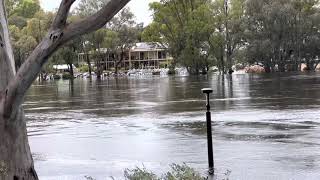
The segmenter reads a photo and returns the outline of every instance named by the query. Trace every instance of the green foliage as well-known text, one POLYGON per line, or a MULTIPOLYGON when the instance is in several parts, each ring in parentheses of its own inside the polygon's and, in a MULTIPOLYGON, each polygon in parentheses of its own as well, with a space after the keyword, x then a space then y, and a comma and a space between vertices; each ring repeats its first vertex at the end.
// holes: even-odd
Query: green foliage
MULTIPOLYGON (((76 40, 73 40, 66 44, 57 51, 55 52, 51 58, 51 63, 58 64, 66 64, 69 66, 69 70, 70 78, 69 78, 66 76, 65 75, 66 79, 74 78, 73 77, 73 66, 71 69, 70 65, 71 67, 76 61, 78 52, 77 52, 79 44, 78 43, 76 40)), ((64 76, 63 77, 65 80, 64 76)))
POLYGON ((28 25, 21 30, 24 32, 24 33, 34 37, 37 41, 39 43, 46 34, 52 23, 54 17, 53 13, 47 12, 49 13, 42 12, 44 11, 38 11, 32 18, 28 19, 27 24, 28 25))
POLYGON ((150 24, 143 30, 142 35, 142 41, 149 42, 163 42, 166 41, 161 38, 161 36, 160 31, 159 33, 160 24, 156 22, 153 22, 150 24))
POLYGON ((71 41, 70 43, 64 46, 60 49, 57 52, 57 53, 60 57, 61 60, 63 60, 63 63, 68 64, 73 64, 73 61, 74 63, 77 57, 76 47, 74 47, 74 45, 71 41))
POLYGON ((11 16, 9 16, 8 21, 9 24, 12 25, 13 25, 19 28, 19 29, 23 29, 23 27, 27 26, 27 19, 23 17, 19 16, 15 14, 11 16))
POLYGON ((20 53, 27 54, 29 53, 36 47, 37 43, 35 39, 31 36, 25 35, 23 34, 16 43, 16 46, 19 47, 20 51, 20 53))
MULTIPOLYGON (((319 63, 318 59, 320 55, 320 0, 228 0, 227 7, 224 0, 195 0, 191 1, 171 0, 150 3, 150 8, 153 12, 154 21, 144 29, 142 24, 136 24, 133 13, 126 8, 119 12, 106 27, 88 35, 78 38, 66 46, 50 59, 55 63, 72 63, 77 58, 76 54, 81 52, 91 54, 87 62, 90 68, 90 60, 96 63, 97 75, 102 72, 101 62, 107 57, 119 64, 124 58, 124 52, 133 47, 136 42, 144 41, 161 43, 169 48, 169 52, 174 59, 171 65, 172 73, 176 65, 185 66, 191 74, 196 74, 209 70, 211 66, 217 66, 223 73, 233 64, 239 63, 244 64, 263 64, 267 70, 275 71, 278 66, 280 71, 286 71, 291 66, 296 71, 301 63, 307 63, 307 69, 314 70, 319 63)), ((9 25, 16 63, 19 66, 46 34, 54 18, 54 13, 43 11, 40 7, 39 0, 5 0, 7 8, 9 25)), ((99 10, 107 1, 103 0, 81 0, 78 7, 68 19, 68 23, 79 20, 84 16, 91 15, 99 10)))
POLYGON ((158 180, 159 178, 153 173, 144 168, 140 169, 142 168, 137 167, 136 168, 132 170, 126 169, 124 173, 125 179, 130 180, 143 180, 141 179, 150 180, 158 180))
POLYGON ((141 29, 140 26, 135 24, 134 18, 135 18, 132 12, 128 8, 124 8, 124 9, 120 11, 118 15, 114 17, 108 25, 108 31, 107 35, 105 39, 105 45, 112 50, 119 50, 121 51, 130 49, 138 40, 141 29))
POLYGON ((205 180, 206 178, 202 176, 192 168, 186 165, 187 164, 180 165, 175 164, 171 165, 171 167, 172 170, 170 172, 166 173, 162 179, 167 180, 205 180))
POLYGON ((154 13, 154 22, 147 27, 142 34, 142 39, 153 42, 157 41, 169 45, 169 50, 174 59, 174 65, 178 63, 188 68, 189 72, 194 73, 198 73, 200 69, 204 68, 206 64, 201 54, 204 48, 205 43, 214 29, 211 25, 210 6, 210 1, 204 0, 186 1, 172 0, 168 1, 155 2, 150 4, 150 8, 154 13))
POLYGON ((103 7, 103 5, 109 1, 106 0, 81 0, 76 10, 76 14, 77 14, 82 17, 88 16, 93 14, 103 7))
POLYGON ((53 79, 57 80, 61 79, 61 76, 57 74, 54 74, 53 77, 53 79))
POLYGON ((89 176, 85 176, 86 180, 95 180, 93 177, 89 176))
POLYGON ((74 77, 69 73, 63 73, 62 75, 62 79, 73 79, 74 77))
POLYGON ((41 9, 39 0, 7 0, 8 8, 9 9, 10 9, 8 14, 10 16, 14 14, 21 17, 27 18, 31 18, 41 9))
MULTIPOLYGON (((123 8, 106 26, 106 27, 83 37, 83 46, 82 51, 85 53, 91 53, 92 60, 95 62, 96 67, 96 73, 98 76, 102 73, 103 67, 101 67, 101 61, 103 61, 105 57, 109 57, 108 54, 116 55, 111 60, 118 62, 123 61, 123 53, 132 47, 141 37, 142 27, 136 24, 133 13, 131 12, 129 8, 123 8)), ((90 15, 93 13, 98 11, 107 1, 105 0, 81 0, 77 9, 76 10, 76 14, 81 17, 90 15)))
POLYGON ((79 67, 79 71, 82 73, 88 72, 89 70, 89 66, 87 65, 82 65, 79 67))
POLYGON ((320 46, 319 37, 320 39, 319 22, 320 17, 319 0, 308 1, 310 0, 293 0, 295 1, 285 0, 280 1, 274 0, 261 1, 257 0, 250 0, 246 2, 247 22, 248 28, 246 34, 247 43, 248 43, 246 56, 251 63, 258 62, 263 64, 273 70, 276 64, 279 66, 279 71, 286 71, 286 65, 294 66, 293 69, 297 70, 300 63, 302 62, 306 62, 309 69, 314 69, 317 64, 314 61, 319 54, 320 46))
POLYGON ((53 13, 48 12, 44 12, 41 10, 39 0, 6 0, 6 5, 8 14, 9 30, 11 35, 11 39, 14 51, 15 61, 16 59, 16 65, 19 67, 42 39, 47 32, 53 19, 53 13))
POLYGON ((151 42, 155 41, 160 42, 169 46, 169 50, 175 61, 173 62, 185 66, 192 73, 198 73, 205 68, 215 65, 222 71, 226 73, 226 68, 230 69, 231 65, 239 62, 252 64, 257 63, 262 63, 268 69, 274 70, 277 65, 280 71, 285 71, 287 67, 295 66, 296 71, 302 62, 306 63, 309 69, 314 69, 319 62, 315 60, 320 56, 320 0, 314 0, 230 0, 203 0, 189 1, 169 0, 151 3, 149 8, 153 11, 154 21, 142 32, 142 39, 151 42))
POLYGON ((160 177, 156 176, 153 172, 149 171, 145 168, 142 168, 142 169, 138 167, 132 170, 125 170, 124 177, 125 175, 125 179, 130 180, 203 180, 207 179, 206 177, 202 176, 192 168, 183 163, 183 165, 173 164, 170 171, 164 174, 160 177))
POLYGON ((103 43, 104 47, 112 51, 116 51, 116 49, 120 43, 119 33, 115 31, 111 30, 107 30, 106 32, 106 36, 104 37, 104 41, 103 43))
MULTIPOLYGON (((44 12, 39 8, 35 8, 28 7, 32 5, 36 6, 39 1, 26 2, 28 1, 14 1, 17 3, 15 4, 10 0, 11 3, 9 7, 14 7, 11 10, 11 16, 9 16, 9 29, 11 34, 11 38, 14 50, 14 54, 17 66, 20 66, 24 61, 27 57, 41 41, 46 34, 52 23, 54 17, 54 13, 50 12, 44 12), (20 12, 19 8, 23 8, 32 11, 32 15, 29 14, 19 13, 20 12)), ((55 63, 55 64, 66 63, 68 64, 71 63, 76 59, 77 55, 76 49, 78 45, 75 40, 65 46, 56 53, 50 59, 55 63)), ((45 65, 44 71, 48 72, 52 72, 52 65, 45 65)))

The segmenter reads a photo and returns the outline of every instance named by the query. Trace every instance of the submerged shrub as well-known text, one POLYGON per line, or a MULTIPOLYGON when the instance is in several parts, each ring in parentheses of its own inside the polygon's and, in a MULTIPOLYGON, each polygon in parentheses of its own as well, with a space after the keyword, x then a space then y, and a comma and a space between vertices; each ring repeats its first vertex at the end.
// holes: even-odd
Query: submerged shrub
POLYGON ((62 75, 62 79, 73 79, 73 76, 69 73, 63 73, 62 75))
POLYGON ((125 179, 130 180, 159 180, 155 174, 150 171, 148 171, 144 166, 142 169, 138 167, 136 167, 136 168, 132 170, 126 169, 124 173, 125 179))
MULTIPOLYGON (((160 175, 162 176, 157 176, 156 174, 151 171, 146 169, 145 167, 141 168, 137 167, 133 169, 126 169, 124 172, 124 178, 127 180, 208 180, 207 176, 202 175, 194 169, 190 167, 185 164, 181 165, 176 164, 172 164, 170 170, 164 174, 160 175)), ((229 180, 229 177, 231 173, 232 172, 228 170, 223 176, 219 177, 215 177, 216 180, 220 179, 221 180, 229 180)), ((88 180, 95 180, 92 176, 86 176, 84 177, 88 180)), ((110 177, 114 180, 116 178, 110 177)))
POLYGON ((61 76, 57 74, 54 74, 53 77, 53 79, 57 80, 61 79, 61 76))
POLYGON ((85 176, 86 180, 95 180, 93 177, 89 176, 85 176))
POLYGON ((79 67, 79 71, 82 73, 88 72, 89 70, 89 66, 87 65, 82 65, 79 67))
POLYGON ((124 174, 125 178, 125 179, 130 180, 204 180, 208 178, 203 176, 202 176, 192 168, 186 165, 187 164, 180 165, 176 164, 172 164, 171 166, 171 170, 160 177, 156 176, 153 172, 149 171, 145 168, 142 168, 142 169, 138 167, 132 170, 127 169, 124 174))
POLYGON ((201 174, 197 172, 192 168, 190 167, 185 164, 181 165, 176 164, 172 164, 171 167, 171 171, 166 173, 163 177, 162 179, 165 180, 202 180, 207 179, 207 178, 200 175, 201 174))

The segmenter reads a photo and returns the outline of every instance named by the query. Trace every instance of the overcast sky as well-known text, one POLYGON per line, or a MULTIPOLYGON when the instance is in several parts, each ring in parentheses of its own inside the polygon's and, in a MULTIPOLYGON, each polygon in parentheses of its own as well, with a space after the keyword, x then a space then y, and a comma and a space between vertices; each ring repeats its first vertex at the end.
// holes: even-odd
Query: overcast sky
MULTIPOLYGON (((138 23, 142 22, 146 25, 148 25, 152 20, 151 13, 149 10, 149 6, 147 5, 151 2, 156 1, 160 1, 158 0, 131 0, 127 6, 129 6, 131 10, 135 15, 136 16, 136 20, 138 23)), ((40 0, 41 4, 42 7, 47 11, 52 11, 55 9, 59 7, 60 0, 40 0)), ((81 0, 77 0, 76 2, 80 1, 81 0)))

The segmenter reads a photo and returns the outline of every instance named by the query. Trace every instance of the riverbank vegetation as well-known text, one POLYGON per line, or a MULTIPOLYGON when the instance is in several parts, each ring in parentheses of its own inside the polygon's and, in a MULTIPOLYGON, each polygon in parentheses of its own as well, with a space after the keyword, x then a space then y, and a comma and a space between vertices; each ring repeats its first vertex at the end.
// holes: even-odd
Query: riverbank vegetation
POLYGON ((143 179, 148 180, 204 180, 208 178, 206 177, 201 175, 192 168, 186 165, 187 164, 180 165, 176 164, 172 164, 171 166, 171 170, 164 174, 160 176, 160 177, 145 168, 141 168, 137 167, 137 168, 131 170, 127 169, 124 173, 125 179, 130 180, 139 180, 143 179))
POLYGON ((320 43, 320 8, 319 0, 213 0, 198 0, 190 1, 168 0, 153 3, 149 6, 153 12, 154 20, 143 32, 143 39, 147 41, 157 41, 168 45, 170 52, 174 58, 176 64, 180 64, 186 67, 191 74, 198 74, 202 71, 206 71, 213 65, 217 66, 221 72, 225 73, 229 72, 232 73, 232 66, 239 63, 246 65, 258 64, 265 68, 265 72, 272 72, 299 71, 302 63, 306 64, 305 70, 314 70, 319 63, 320 43))
MULTIPOLYGON (((209 178, 203 175, 202 175, 194 169, 185 164, 180 165, 178 164, 173 164, 169 167, 171 167, 169 171, 159 176, 144 167, 143 168, 137 167, 133 169, 126 169, 124 172, 124 179, 129 180, 205 180, 209 178)), ((90 176, 89 176, 84 177, 88 180, 95 180, 94 178, 90 176)), ((226 177, 222 180, 228 180, 229 173, 224 175, 226 175, 226 177)))
MULTIPOLYGON (((143 30, 143 24, 139 24, 135 22, 135 18, 132 12, 128 8, 124 8, 121 12, 110 21, 107 25, 95 32, 90 33, 86 35, 80 36, 69 42, 62 47, 50 57, 50 59, 40 74, 40 79, 46 79, 48 73, 54 74, 58 71, 52 67, 53 65, 60 64, 67 64, 69 68, 70 77, 74 77, 72 64, 76 64, 78 66, 77 58, 79 53, 87 54, 86 59, 88 71, 90 75, 94 71, 98 78, 102 75, 103 63, 101 62, 106 60, 107 54, 116 54, 116 56, 112 56, 112 60, 116 62, 116 67, 115 71, 117 72, 120 64, 124 58, 124 52, 131 47, 137 42, 141 41, 141 34, 143 30), (94 65, 92 65, 92 59, 94 59, 94 65), (120 51, 122 53, 115 53, 120 51)), ((6 0, 6 4, 8 11, 8 21, 17 69, 18 69, 25 60, 45 36, 49 29, 57 12, 45 12, 40 6, 39 0, 6 0)), ((68 23, 75 22, 85 17, 92 15, 102 8, 106 3, 108 1, 102 0, 80 0, 78 6, 69 14, 68 23)))
MULTIPOLYGON (((112 61, 116 64, 114 70, 117 74, 124 59, 124 53, 134 46, 138 42, 159 42, 167 47, 173 59, 169 68, 173 69, 177 66, 186 68, 190 74, 207 73, 213 65, 222 73, 232 73, 239 64, 244 67, 248 67, 252 65, 258 65, 266 70, 263 72, 281 72, 307 70, 314 71, 319 64, 320 40, 320 0, 268 0, 264 1, 256 0, 197 0, 191 1, 164 0, 149 4, 153 14, 153 22, 147 26, 137 23, 130 9, 125 8, 103 28, 95 32, 77 38, 67 44, 52 56, 49 62, 42 71, 41 78, 45 78, 47 74, 56 72, 52 64, 68 64, 71 78, 73 74, 72 63, 78 66, 77 55, 81 53, 86 54, 85 58, 89 76, 93 71, 99 79, 102 75, 106 65, 103 61, 112 61)), ((7 0, 8 18, 16 62, 18 68, 46 34, 55 16, 55 12, 46 12, 41 9, 39 1, 19 0, 7 0)), ((69 22, 73 22, 96 12, 105 4, 105 0, 81 0, 78 5, 69 16, 69 22)))

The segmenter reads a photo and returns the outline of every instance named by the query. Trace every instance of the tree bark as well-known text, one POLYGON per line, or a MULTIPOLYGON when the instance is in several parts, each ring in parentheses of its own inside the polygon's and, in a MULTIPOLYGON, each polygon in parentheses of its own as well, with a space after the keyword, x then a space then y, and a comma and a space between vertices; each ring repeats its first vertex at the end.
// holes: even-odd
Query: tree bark
POLYGON ((0 180, 37 180, 38 178, 35 171, 32 157, 28 141, 26 126, 23 110, 21 105, 27 91, 40 72, 42 67, 56 50, 64 44, 78 36, 94 31, 102 27, 120 10, 131 0, 111 0, 99 11, 95 14, 81 21, 67 25, 66 20, 71 6, 76 0, 62 0, 56 17, 48 33, 22 65, 16 74, 14 59, 11 46, 4 3, 5 0, 0 0, 0 180))
POLYGON ((96 74, 98 79, 101 79, 103 72, 101 65, 101 61, 102 55, 100 48, 100 45, 98 45, 97 49, 98 49, 96 57, 96 65, 97 69, 96 74))
POLYGON ((26 124, 24 120, 24 115, 21 106, 18 106, 16 111, 9 116, 5 113, 8 111, 5 105, 5 98, 7 94, 7 90, 6 88, 8 84, 13 78, 15 74, 15 65, 14 61, 12 48, 10 42, 7 22, 4 5, 4 1, 0 0, 0 45, 1 43, 0 52, 0 180, 14 180, 18 179, 33 180, 37 180, 38 178, 36 173, 34 169, 33 161, 28 141, 26 128, 26 124))
POLYGON ((120 57, 118 61, 116 62, 115 69, 115 75, 118 75, 118 72, 120 64, 123 62, 124 58, 124 50, 121 50, 120 57))
POLYGON ((229 25, 228 20, 229 16, 228 5, 228 1, 225 1, 225 18, 226 16, 225 23, 226 39, 226 55, 227 61, 226 59, 227 65, 227 70, 229 74, 232 74, 233 73, 232 66, 232 60, 231 56, 232 54, 231 41, 229 29, 229 25))
POLYGON ((24 114, 22 108, 20 107, 16 114, 12 118, 6 119, 0 116, 0 130, 1 134, 0 139, 1 144, 0 145, 0 180, 37 180, 38 178, 36 171, 35 173, 34 165, 28 141, 27 133, 26 128, 26 124, 24 118, 24 114))
POLYGON ((97 79, 101 79, 102 74, 101 69, 101 64, 100 57, 97 57, 100 55, 96 56, 95 61, 96 69, 96 73, 95 71, 97 79))
POLYGON ((223 73, 221 74, 225 74, 225 70, 224 57, 224 47, 222 44, 220 48, 220 54, 221 52, 220 57, 220 64, 221 66, 220 71, 223 73))
POLYGON ((92 74, 92 69, 89 56, 89 52, 87 51, 85 45, 84 46, 84 41, 81 37, 80 40, 81 38, 81 42, 82 46, 81 44, 82 52, 83 52, 85 56, 85 60, 88 66, 89 74, 90 79, 92 74))
POLYGON ((92 71, 91 62, 90 61, 89 54, 88 53, 90 52, 87 52, 86 55, 86 60, 88 67, 89 71, 89 75, 91 79, 92 71))
POLYGON ((74 77, 73 64, 71 63, 68 64, 69 68, 69 73, 72 80, 74 77))

